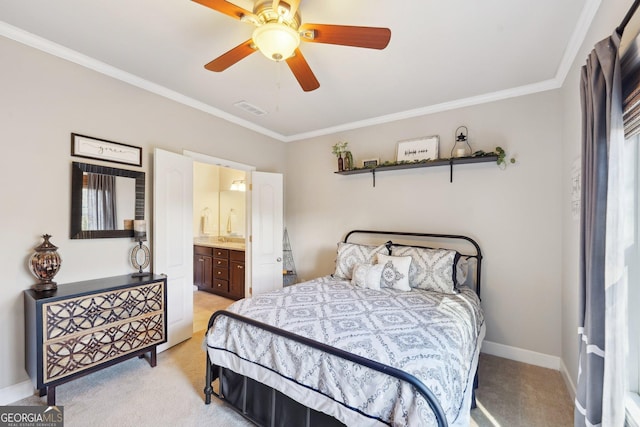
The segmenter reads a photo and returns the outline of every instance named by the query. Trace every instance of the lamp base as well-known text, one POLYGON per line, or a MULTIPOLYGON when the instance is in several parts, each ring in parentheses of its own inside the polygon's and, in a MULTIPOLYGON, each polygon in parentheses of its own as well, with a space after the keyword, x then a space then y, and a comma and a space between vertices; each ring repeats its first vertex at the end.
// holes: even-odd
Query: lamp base
POLYGON ((132 274, 132 277, 142 277, 147 276, 153 274, 149 272, 144 272, 143 269, 148 267, 150 263, 150 252, 148 247, 140 240, 137 245, 133 247, 130 255, 130 259, 133 267, 139 270, 137 272, 132 274))
POLYGON ((151 272, 145 272, 139 271, 141 272, 132 273, 131 276, 134 277, 143 277, 148 276, 152 274, 151 272))
POLYGON ((43 292, 52 291, 57 289, 57 283, 52 281, 47 281, 49 282, 43 282, 32 285, 31 288, 32 289, 37 292, 43 292))

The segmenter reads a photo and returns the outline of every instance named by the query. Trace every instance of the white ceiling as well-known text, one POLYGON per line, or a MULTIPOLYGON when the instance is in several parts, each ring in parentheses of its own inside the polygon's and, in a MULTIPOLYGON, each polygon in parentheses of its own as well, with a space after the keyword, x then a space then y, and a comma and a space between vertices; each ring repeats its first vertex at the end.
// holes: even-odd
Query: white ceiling
MULTIPOLYGON (((219 74, 203 69, 206 63, 251 37, 253 27, 189 0, 1 0, 0 5, 0 34, 129 82, 283 141, 290 141, 492 100, 552 89, 561 85, 601 0, 408 0, 391 2, 387 0, 302 0, 300 10, 303 23, 334 24, 387 27, 391 29, 391 40, 385 51, 303 42, 301 50, 320 83, 320 89, 304 93, 285 63, 272 62, 257 52, 219 74), (243 100, 267 112, 261 116, 254 116, 233 105, 243 100)), ((251 9, 252 0, 233 0, 238 5, 251 9)))

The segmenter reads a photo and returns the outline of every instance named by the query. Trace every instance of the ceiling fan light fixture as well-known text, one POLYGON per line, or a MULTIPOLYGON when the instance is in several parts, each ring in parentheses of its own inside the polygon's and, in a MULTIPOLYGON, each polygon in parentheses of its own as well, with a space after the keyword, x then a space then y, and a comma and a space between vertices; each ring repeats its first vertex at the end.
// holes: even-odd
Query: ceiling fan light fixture
POLYGON ((300 43, 300 36, 297 31, 286 25, 279 23, 274 22, 261 25, 254 30, 252 38, 254 43, 263 54, 268 58, 275 61, 282 61, 292 56, 300 43))

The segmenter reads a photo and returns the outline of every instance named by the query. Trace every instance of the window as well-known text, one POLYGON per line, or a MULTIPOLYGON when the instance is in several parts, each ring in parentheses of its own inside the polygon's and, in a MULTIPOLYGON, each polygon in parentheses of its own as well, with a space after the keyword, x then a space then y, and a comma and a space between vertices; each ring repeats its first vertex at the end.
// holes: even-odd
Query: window
POLYGON ((640 252, 638 248, 640 241, 639 237, 640 221, 640 176, 638 169, 640 162, 640 150, 638 146, 640 137, 635 135, 625 141, 625 209, 626 213, 625 228, 625 261, 628 278, 628 357, 627 361, 628 381, 628 389, 626 406, 627 410, 627 421, 629 426, 640 427, 640 278, 640 252))

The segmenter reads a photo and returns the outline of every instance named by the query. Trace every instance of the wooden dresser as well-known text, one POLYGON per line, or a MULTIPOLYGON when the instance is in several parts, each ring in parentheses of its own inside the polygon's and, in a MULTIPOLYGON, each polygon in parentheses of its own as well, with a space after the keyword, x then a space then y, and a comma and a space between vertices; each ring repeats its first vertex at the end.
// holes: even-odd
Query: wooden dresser
POLYGON ((206 246, 194 245, 194 284, 201 290, 210 292, 233 299, 242 299, 245 295, 245 252, 241 250, 237 250, 206 246))
POLYGON ((41 395, 47 394, 47 402, 49 406, 55 405, 55 390, 56 386, 81 376, 136 356, 142 357, 148 352, 151 367, 156 366, 156 346, 167 341, 166 277, 157 275, 135 278, 127 275, 59 285, 56 291, 46 292, 24 291, 25 335, 25 367, 35 387, 41 395))

